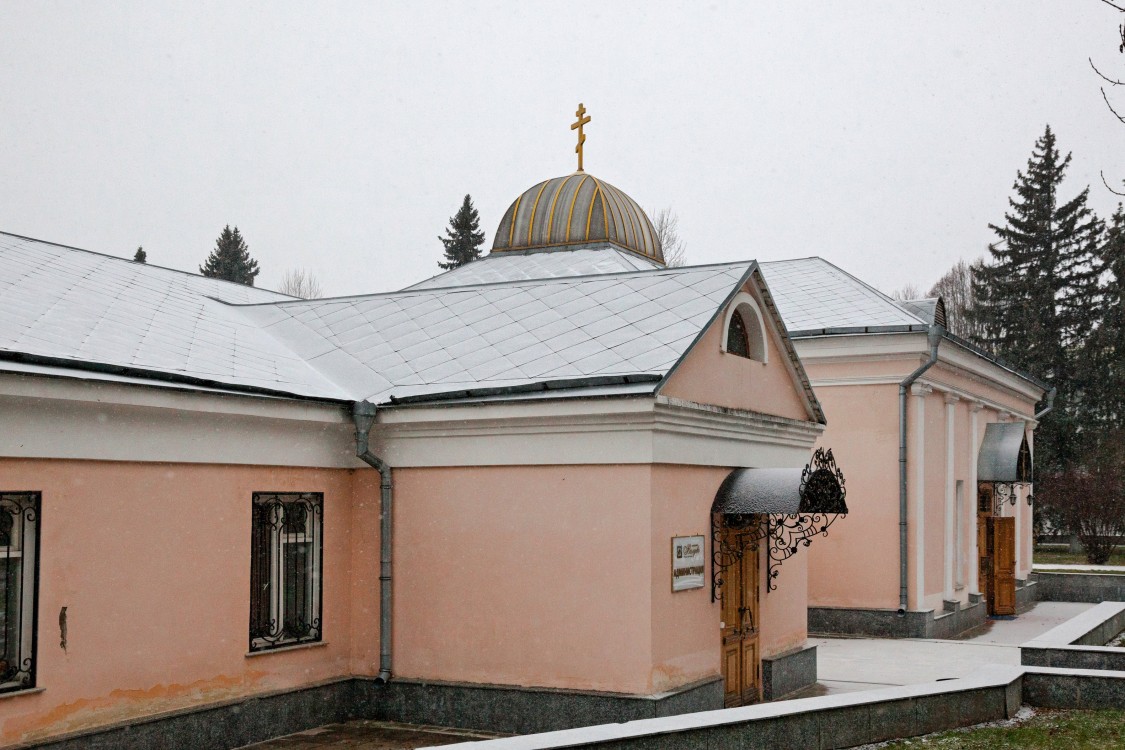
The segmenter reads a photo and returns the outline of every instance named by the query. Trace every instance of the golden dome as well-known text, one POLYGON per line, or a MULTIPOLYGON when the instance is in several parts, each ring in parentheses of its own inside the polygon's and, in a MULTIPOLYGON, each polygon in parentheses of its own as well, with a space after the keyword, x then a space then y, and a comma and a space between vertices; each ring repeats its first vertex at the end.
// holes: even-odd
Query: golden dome
POLYGON ((625 193, 587 173, 579 171, 572 174, 547 180, 532 187, 519 196, 505 213, 495 235, 492 252, 523 251, 609 243, 664 264, 664 259, 656 231, 644 211, 625 193))

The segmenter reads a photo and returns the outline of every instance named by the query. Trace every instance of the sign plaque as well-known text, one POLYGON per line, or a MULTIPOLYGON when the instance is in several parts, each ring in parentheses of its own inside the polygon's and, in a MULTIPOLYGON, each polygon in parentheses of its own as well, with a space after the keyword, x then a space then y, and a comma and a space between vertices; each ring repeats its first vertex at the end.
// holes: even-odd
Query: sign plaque
POLYGON ((672 537, 672 592, 701 588, 704 586, 705 565, 704 556, 704 535, 672 537))

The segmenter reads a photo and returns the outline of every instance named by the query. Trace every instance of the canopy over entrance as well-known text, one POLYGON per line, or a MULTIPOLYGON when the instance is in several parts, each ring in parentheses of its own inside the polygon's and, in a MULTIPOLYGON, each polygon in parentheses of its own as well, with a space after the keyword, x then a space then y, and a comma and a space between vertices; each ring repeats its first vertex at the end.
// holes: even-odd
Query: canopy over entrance
POLYGON ((736 469, 730 472, 719 488, 712 506, 712 599, 716 600, 721 594, 724 570, 739 562, 747 552, 758 550, 760 542, 767 548, 767 592, 775 588, 779 565, 803 546, 809 546, 813 537, 827 534, 828 528, 839 516, 847 513, 843 473, 837 468, 831 450, 816 450, 811 463, 802 469, 736 469), (732 535, 723 533, 724 529, 736 529, 739 533, 732 535))
POLYGON ((712 508, 712 512, 727 515, 771 514, 780 515, 827 513, 847 514, 842 476, 835 467, 817 466, 815 462, 802 469, 788 469, 742 468, 731 471, 718 490, 712 508))
POLYGON ((1020 483, 1032 483, 1032 456, 1026 437, 1026 427, 1024 421, 1009 423, 991 423, 987 425, 985 435, 978 456, 977 480, 981 482, 1020 483))

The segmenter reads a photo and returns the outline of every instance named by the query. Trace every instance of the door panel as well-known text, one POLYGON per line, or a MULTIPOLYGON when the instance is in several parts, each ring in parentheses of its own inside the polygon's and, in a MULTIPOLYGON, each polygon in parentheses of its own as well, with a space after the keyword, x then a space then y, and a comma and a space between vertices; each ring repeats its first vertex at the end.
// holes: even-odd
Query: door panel
MULTIPOLYGON (((725 570, 721 601, 722 623, 722 664, 724 684, 724 706, 736 706, 760 701, 758 618, 758 550, 747 548, 740 560, 725 570)), ((725 543, 734 549, 738 545, 737 532, 724 528, 725 543)))
POLYGON ((992 533, 993 597, 992 596, 994 615, 1014 615, 1016 611, 1015 591, 1016 587, 1015 552, 1015 519, 1011 517, 991 518, 992 533))

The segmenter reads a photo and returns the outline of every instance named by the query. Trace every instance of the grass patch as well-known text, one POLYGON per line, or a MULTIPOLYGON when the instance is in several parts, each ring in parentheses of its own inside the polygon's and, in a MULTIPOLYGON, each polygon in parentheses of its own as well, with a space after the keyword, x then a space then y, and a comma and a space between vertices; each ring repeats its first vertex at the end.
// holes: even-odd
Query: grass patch
POLYGON ((1033 716, 1013 724, 998 726, 980 726, 877 745, 888 750, 902 748, 937 750, 1118 750, 1125 747, 1125 711, 1117 710, 1082 711, 1041 711, 1033 716))
MULTIPOLYGON (((1084 565, 1088 564, 1084 553, 1070 553, 1065 549, 1036 547, 1034 551, 1033 562, 1038 565, 1050 565, 1073 564, 1084 565)), ((1106 565, 1125 566, 1125 551, 1119 547, 1111 556, 1106 565)))

